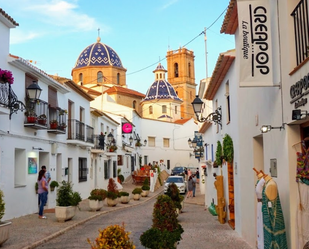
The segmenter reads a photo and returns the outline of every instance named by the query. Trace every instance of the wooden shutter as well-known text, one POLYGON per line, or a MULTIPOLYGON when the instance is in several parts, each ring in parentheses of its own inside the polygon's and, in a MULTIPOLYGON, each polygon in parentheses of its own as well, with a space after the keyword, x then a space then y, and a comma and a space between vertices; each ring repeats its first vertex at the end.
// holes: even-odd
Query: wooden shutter
POLYGON ((57 94, 57 90, 52 87, 49 86, 48 89, 48 102, 50 107, 54 107, 54 108, 58 107, 57 94))

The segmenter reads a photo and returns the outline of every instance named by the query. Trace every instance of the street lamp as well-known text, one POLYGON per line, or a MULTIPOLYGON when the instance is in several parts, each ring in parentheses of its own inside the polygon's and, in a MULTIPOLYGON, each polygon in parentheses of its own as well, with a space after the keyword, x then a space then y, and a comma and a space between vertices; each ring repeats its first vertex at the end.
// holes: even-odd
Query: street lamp
POLYGON ((200 122, 204 122, 208 121, 209 122, 213 122, 221 126, 221 130, 222 128, 222 122, 221 117, 222 119, 221 107, 218 107, 214 112, 210 113, 207 117, 203 117, 202 114, 202 112, 204 107, 204 103, 196 94, 196 97, 192 103, 193 109, 197 119, 200 122))

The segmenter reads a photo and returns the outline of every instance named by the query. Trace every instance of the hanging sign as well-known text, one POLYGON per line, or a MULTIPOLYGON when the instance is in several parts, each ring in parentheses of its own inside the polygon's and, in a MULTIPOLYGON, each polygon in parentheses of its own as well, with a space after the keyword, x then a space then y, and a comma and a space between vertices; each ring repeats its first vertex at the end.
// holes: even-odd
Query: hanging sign
POLYGON ((279 84, 279 55, 278 36, 278 27, 276 19, 276 6, 268 0, 238 0, 237 5, 238 13, 239 41, 238 56, 240 64, 239 66, 240 70, 240 86, 243 87, 270 86, 275 86, 279 84))

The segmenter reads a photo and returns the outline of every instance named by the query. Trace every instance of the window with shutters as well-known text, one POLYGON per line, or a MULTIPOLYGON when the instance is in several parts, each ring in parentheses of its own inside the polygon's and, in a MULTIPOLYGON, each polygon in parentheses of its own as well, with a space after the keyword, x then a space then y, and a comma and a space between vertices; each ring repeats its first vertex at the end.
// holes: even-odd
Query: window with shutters
POLYGON ((117 168, 116 161, 113 161, 113 177, 114 179, 117 175, 117 168))
POLYGON ((79 182, 87 181, 87 175, 88 171, 87 164, 87 158, 79 158, 79 182))
POLYGON ((48 102, 50 107, 57 108, 58 106, 57 94, 57 90, 54 88, 50 86, 48 88, 48 102))
POLYGON ((163 138, 163 147, 170 147, 170 139, 168 138, 163 138))
POLYGON ((148 137, 148 147, 155 147, 155 137, 148 137))

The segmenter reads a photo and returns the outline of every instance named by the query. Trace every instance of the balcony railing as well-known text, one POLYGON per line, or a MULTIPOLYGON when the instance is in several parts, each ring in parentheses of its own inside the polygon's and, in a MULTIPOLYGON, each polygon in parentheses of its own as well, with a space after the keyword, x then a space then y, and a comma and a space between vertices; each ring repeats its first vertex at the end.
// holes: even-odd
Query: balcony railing
POLYGON ((2 106, 8 108, 10 111, 10 119, 12 114, 17 112, 19 110, 23 111, 27 108, 26 107, 21 101, 19 101, 10 84, 8 83, 0 83, 0 106, 2 106))
POLYGON ((27 109, 25 113, 25 117, 24 126, 27 127, 35 129, 46 129, 48 124, 47 120, 48 114, 48 103, 42 100, 37 100, 33 102, 28 102, 26 103, 27 107, 27 109))
POLYGON ((102 150, 104 150, 105 146, 105 136, 103 135, 95 135, 93 136, 94 138, 94 145, 93 149, 102 150))
POLYGON ((309 29, 308 8, 308 0, 301 0, 291 14, 294 20, 294 35, 295 39, 296 59, 297 65, 301 64, 309 55, 309 29))
POLYGON ((88 143, 92 143, 93 145, 94 141, 94 128, 88 125, 86 125, 86 140, 88 143))

